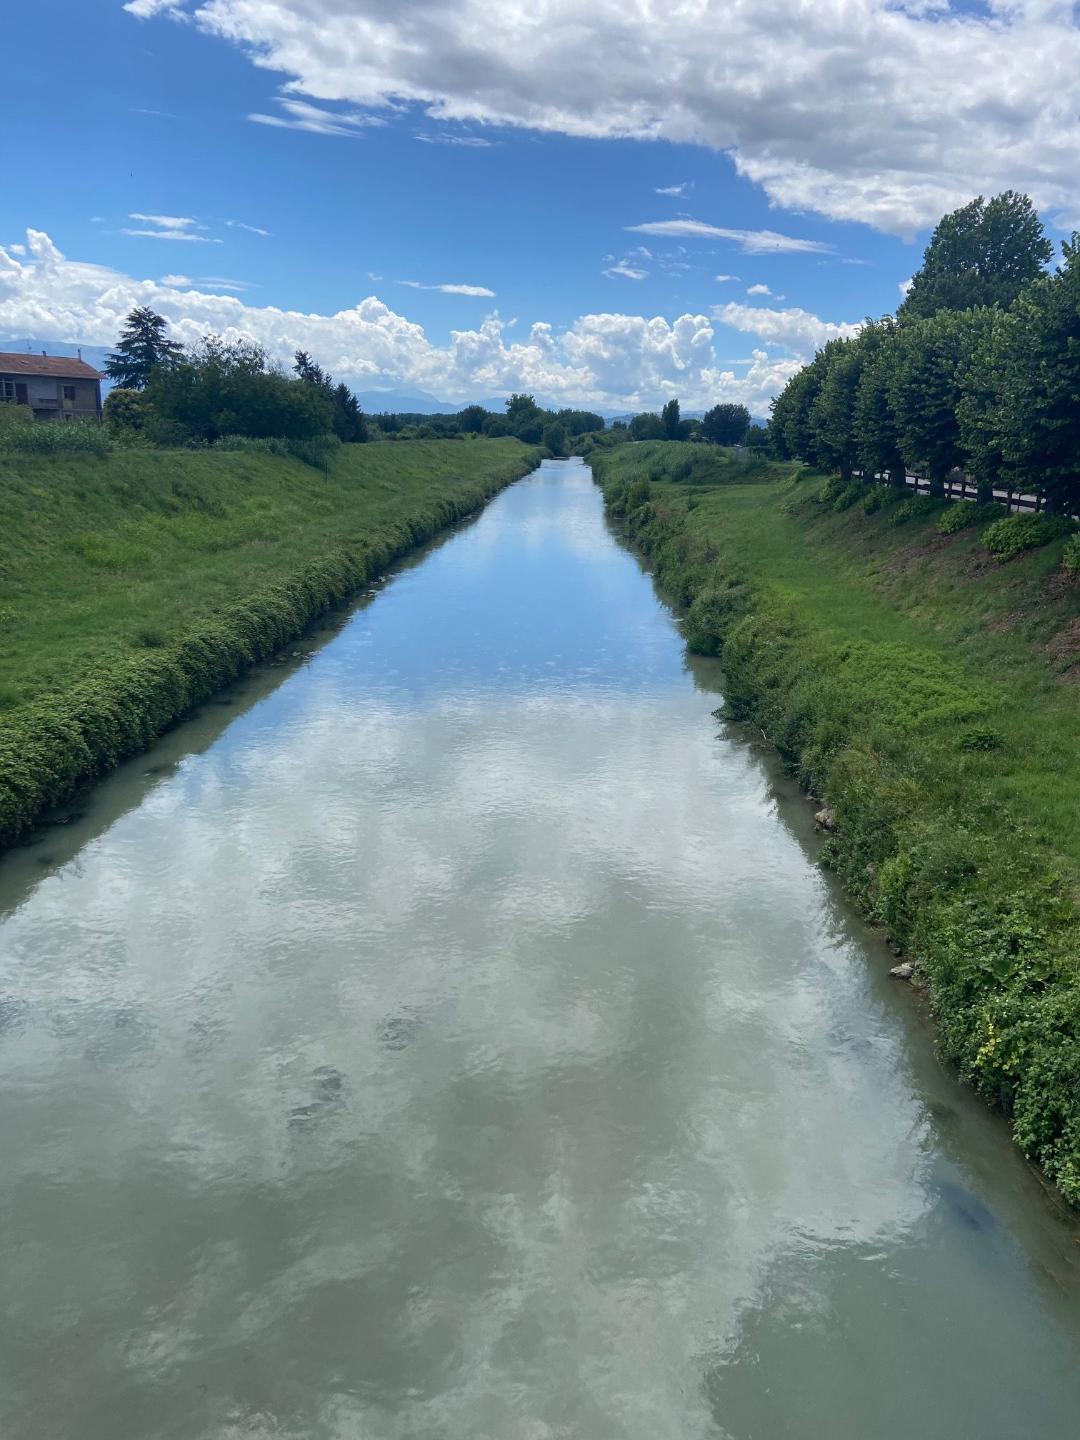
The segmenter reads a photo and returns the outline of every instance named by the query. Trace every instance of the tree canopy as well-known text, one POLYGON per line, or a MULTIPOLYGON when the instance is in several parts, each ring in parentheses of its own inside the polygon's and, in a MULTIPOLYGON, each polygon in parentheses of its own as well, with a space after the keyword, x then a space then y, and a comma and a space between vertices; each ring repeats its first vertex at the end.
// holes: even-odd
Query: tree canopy
POLYGON ((746 437, 751 421, 750 413, 747 407, 740 404, 727 402, 717 404, 705 412, 700 427, 702 437, 708 441, 721 445, 740 445, 746 437))
POLYGON ((883 474, 902 485, 909 469, 929 476, 932 493, 943 494, 945 478, 957 467, 973 478, 983 504, 1003 488, 1036 493, 1050 511, 1080 513, 1080 236, 1063 245, 1062 263, 1051 273, 1042 268, 1051 250, 1028 198, 1008 192, 985 203, 981 198, 944 218, 928 248, 926 263, 897 317, 866 322, 855 339, 828 342, 774 400, 768 438, 774 453, 836 470, 846 480, 859 468, 868 479, 883 474))
POLYGON ((961 310, 985 306, 1009 307, 1025 286, 1038 278, 1053 255, 1053 247, 1028 196, 1007 191, 987 201, 981 196, 943 217, 936 228, 924 254, 923 264, 912 280, 908 293, 897 314, 901 322, 929 317, 943 310, 961 310))
POLYGON ((168 322, 149 307, 137 306, 129 313, 125 320, 115 349, 106 357, 105 374, 123 389, 144 390, 148 384, 156 368, 177 364, 183 355, 183 347, 167 336, 168 322))

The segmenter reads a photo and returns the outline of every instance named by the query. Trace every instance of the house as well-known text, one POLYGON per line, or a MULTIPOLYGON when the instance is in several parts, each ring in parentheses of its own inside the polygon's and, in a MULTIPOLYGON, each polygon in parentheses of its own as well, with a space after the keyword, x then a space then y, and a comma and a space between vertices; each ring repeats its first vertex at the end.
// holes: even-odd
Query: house
POLYGON ((101 419, 102 414, 101 383, 103 375, 80 358, 0 352, 0 402, 30 406, 36 420, 87 418, 101 419))

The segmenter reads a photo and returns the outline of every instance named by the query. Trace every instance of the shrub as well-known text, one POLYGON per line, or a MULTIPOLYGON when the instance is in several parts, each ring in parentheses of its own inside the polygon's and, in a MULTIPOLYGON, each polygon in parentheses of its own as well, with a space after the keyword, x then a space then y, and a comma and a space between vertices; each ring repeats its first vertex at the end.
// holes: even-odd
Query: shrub
POLYGON ((683 623, 684 633, 690 652, 706 655, 717 655, 725 633, 735 619, 745 612, 749 602, 748 590, 745 584, 732 583, 725 587, 717 587, 700 590, 690 605, 683 623))
POLYGON ((100 458, 110 453, 113 447, 107 428, 96 420, 75 419, 70 421, 51 421, 12 425, 0 430, 0 448, 9 453, 36 455, 92 455, 100 458))
POLYGON ((842 489, 832 502, 833 511, 841 512, 850 508, 861 498, 863 488, 860 482, 852 481, 842 489))
POLYGON ((154 416, 146 396, 143 392, 132 389, 117 387, 112 390, 106 398, 103 409, 104 417, 112 432, 139 433, 145 430, 154 416))
POLYGON ((847 487, 838 473, 830 476, 819 492, 818 498, 821 503, 831 505, 836 501, 847 487))
POLYGON ((1030 513, 1009 515, 992 523, 983 535, 983 546, 1000 561, 1007 561, 1027 550, 1041 546, 1070 533, 1075 528, 1073 522, 1063 517, 1030 513))
POLYGON ((32 411, 28 405, 18 405, 4 402, 0 407, 0 437, 6 431, 13 428, 35 423, 32 411))
POLYGON ((651 498, 651 486, 649 480, 643 477, 639 477, 630 484, 625 495, 625 503, 626 511, 630 512, 648 504, 651 498))
POLYGON ((865 492, 863 499, 863 508, 866 514, 873 514, 888 506, 899 503, 905 498, 905 492, 900 487, 881 484, 876 484, 865 492))
POLYGON ((1070 537, 1065 546, 1063 556, 1063 565, 1066 570, 1072 572, 1080 572, 1080 533, 1070 537))
POLYGON ((938 512, 944 503, 940 498, 916 494, 901 502, 894 510, 890 518, 890 523, 896 527, 912 520, 922 520, 938 512))
POLYGON ((211 449, 233 452, 251 452, 295 459, 318 469, 325 469, 343 443, 334 435, 329 433, 307 439, 286 439, 278 437, 255 437, 239 434, 226 435, 213 442, 211 449))
POLYGON ((1004 517, 1007 513, 1003 507, 996 503, 981 505, 975 500, 965 500, 949 505, 939 518, 937 528, 942 535, 950 535, 975 525, 988 523, 1004 517))

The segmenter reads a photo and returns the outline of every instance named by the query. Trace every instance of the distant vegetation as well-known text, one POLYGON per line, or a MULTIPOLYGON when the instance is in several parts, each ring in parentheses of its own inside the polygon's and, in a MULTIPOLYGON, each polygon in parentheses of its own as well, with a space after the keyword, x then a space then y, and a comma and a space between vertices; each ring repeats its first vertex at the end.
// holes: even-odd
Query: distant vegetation
POLYGON ((353 393, 302 350, 296 351, 291 373, 271 361, 266 351, 252 341, 207 335, 188 350, 169 336, 167 320, 147 307, 136 307, 128 316, 105 370, 116 386, 105 399, 104 427, 75 423, 31 435, 7 420, 16 407, 0 407, 0 450, 18 453, 105 453, 116 447, 197 448, 210 445, 237 451, 258 442, 267 453, 285 454, 324 469, 338 444, 440 439, 515 438, 528 445, 543 445, 554 457, 583 453, 631 440, 680 439, 765 450, 769 438, 743 405, 720 402, 701 418, 682 419, 679 398, 671 397, 659 412, 644 412, 608 425, 601 414, 584 408, 545 408, 529 393, 513 393, 499 412, 473 403, 450 415, 386 411, 365 417, 353 393))
POLYGON ((605 419, 597 413, 579 409, 566 408, 554 411, 539 406, 531 394, 514 394, 507 400, 504 413, 490 411, 479 405, 471 405, 452 415, 430 415, 384 412, 373 417, 373 423, 384 438, 392 440, 419 438, 450 438, 458 436, 514 437, 528 444, 543 444, 554 456, 563 456, 580 447, 582 437, 605 429, 605 419))
POLYGON ((932 495, 943 496, 947 477, 959 470, 975 478, 980 505, 988 505, 995 489, 1033 494, 1053 514, 1080 512, 1080 238, 1074 234, 1053 274, 1044 270, 1054 251, 1028 198, 1009 191, 988 201, 976 200, 940 221, 897 316, 868 321, 856 338, 831 341, 787 385, 774 402, 768 437, 777 458, 795 457, 838 474, 846 487, 860 471, 862 484, 903 485, 907 470, 926 475, 932 495))

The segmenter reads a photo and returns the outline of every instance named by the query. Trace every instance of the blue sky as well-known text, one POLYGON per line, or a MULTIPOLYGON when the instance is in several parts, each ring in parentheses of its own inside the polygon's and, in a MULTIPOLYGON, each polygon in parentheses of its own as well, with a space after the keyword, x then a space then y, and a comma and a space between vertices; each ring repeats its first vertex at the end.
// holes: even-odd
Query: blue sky
MULTIPOLYGON (((1072 200, 1066 152, 1059 179, 1048 178, 1047 141, 1012 87, 1009 109, 983 94, 946 98, 930 116, 909 104, 910 76, 873 74, 872 94, 894 85, 893 108, 866 118, 858 46, 872 69, 880 46, 855 20, 909 46, 965 45, 993 72, 1018 47, 1065 49, 1076 41, 1074 17, 1023 19, 1024 31, 969 13, 931 17, 866 0, 824 1, 806 33, 789 36, 791 8, 760 0, 753 21, 739 1, 694 0, 689 26, 665 39, 663 23, 638 35, 612 0, 502 0, 130 0, 43 0, 5 15, 6 102, 33 143, 7 147, 0 246, 0 336, 108 343, 123 299, 150 300, 187 340, 209 327, 252 334, 283 357, 295 339, 358 385, 463 399, 526 387, 565 403, 653 403, 680 391, 689 402, 744 397, 758 410, 796 364, 840 327, 894 308, 936 214, 979 190, 1040 184, 1059 233, 1072 200), (693 75, 697 45, 714 48, 725 23, 743 25, 742 59, 693 75), (381 302, 354 322, 348 313, 368 296, 381 302), (785 42, 805 73, 785 77, 785 42), (1002 160, 1001 134, 1012 134, 1016 162, 1002 160), (838 32, 851 52, 835 75, 838 32), (537 48, 536 24, 547 22, 547 52, 537 48), (278 310, 320 319, 290 326, 278 310), (42 47, 43 34, 64 35, 64 44, 42 47), (653 45, 642 61, 628 41, 653 45)), ((1066 101, 1075 122, 1075 74, 1066 101)))

